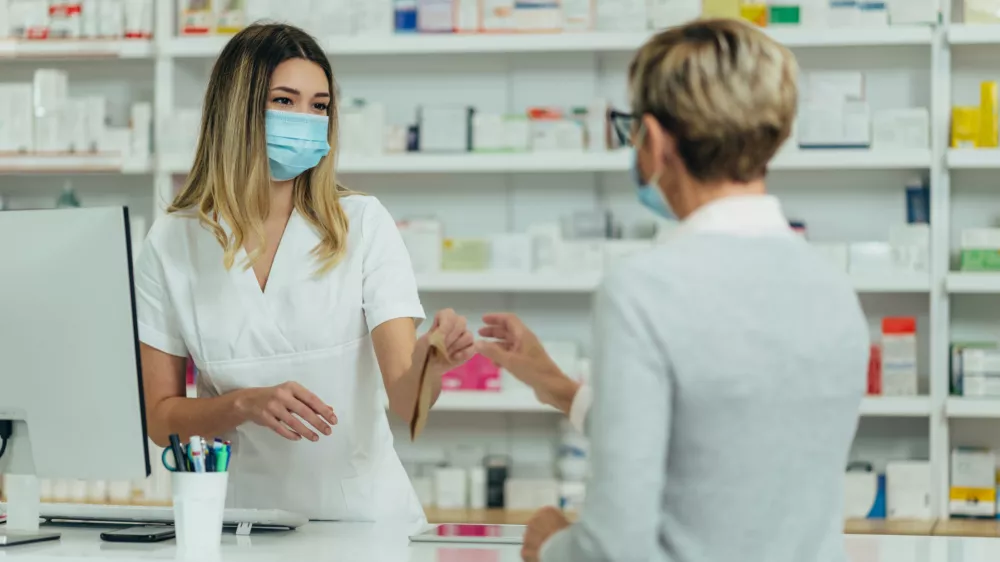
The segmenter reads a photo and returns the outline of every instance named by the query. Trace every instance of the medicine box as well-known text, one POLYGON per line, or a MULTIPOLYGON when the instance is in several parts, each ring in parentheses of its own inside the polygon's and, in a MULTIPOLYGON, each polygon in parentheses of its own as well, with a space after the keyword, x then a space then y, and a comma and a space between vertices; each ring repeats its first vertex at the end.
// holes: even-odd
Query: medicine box
MULTIPOLYGON (((596 23, 599 31, 619 32, 624 31, 646 31, 648 27, 649 14, 647 0, 602 0, 597 3, 597 10, 596 23)), ((733 17, 739 17, 738 9, 734 12, 733 17)), ((704 0, 708 2, 719 0, 704 0)))
MULTIPOLYGON (((964 368, 963 364, 964 352, 969 349, 980 349, 991 350, 998 354, 997 344, 993 342, 954 342, 950 347, 949 371, 950 373, 950 394, 960 396, 965 395, 964 388, 964 368)), ((988 382, 986 381, 977 381, 980 386, 979 390, 988 382)))
POLYGON ((490 360, 481 355, 476 354, 464 364, 442 375, 442 390, 449 391, 480 391, 499 392, 501 388, 500 369, 490 360))
POLYGON ((448 33, 453 32, 455 21, 454 4, 453 0, 418 0, 417 27, 419 32, 426 33, 448 33))
POLYGON ((887 519, 916 520, 933 519, 930 500, 932 476, 930 463, 925 461, 893 461, 886 464, 886 491, 887 519))
POLYGON ((706 18, 723 18, 736 19, 740 18, 740 0, 702 0, 702 16, 706 18))
POLYGON ((515 29, 520 32, 548 32, 561 31, 563 24, 563 15, 559 0, 516 0, 514 16, 515 22, 515 29))
POLYGON ((963 4, 964 18, 964 23, 969 24, 996 23, 1000 23, 1000 3, 995 0, 964 0, 963 4))
POLYGON ((179 0, 177 4, 178 8, 178 35, 207 35, 213 33, 216 28, 216 17, 213 0, 179 0))
POLYGON ((350 33, 357 36, 386 36, 393 33, 393 8, 390 2, 383 0, 376 2, 369 1, 363 2, 353 2, 344 0, 345 6, 341 13, 351 13, 352 25, 350 33))
POLYGON ((768 3, 768 14, 767 18, 769 27, 786 26, 798 26, 802 24, 802 8, 799 4, 785 3, 776 3, 772 1, 768 3))
POLYGON ((874 112, 872 123, 872 146, 876 149, 925 149, 930 147, 929 135, 930 125, 929 111, 925 108, 913 108, 911 109, 899 109, 881 110, 874 112))
POLYGON ((1000 250, 974 249, 962 250, 960 256, 960 267, 961 271, 979 272, 993 272, 1000 271, 1000 250))
POLYGON ((416 273, 432 273, 440 270, 442 262, 443 227, 442 222, 432 219, 415 219, 397 223, 398 229, 410 256, 413 269, 416 273))
POLYGON ((505 509, 510 510, 536 510, 543 507, 550 506, 557 507, 559 503, 559 483, 554 479, 531 479, 509 478, 505 484, 505 509))
MULTIPOLYGON (((894 25, 921 24, 934 24, 938 23, 939 4, 938 0, 889 0, 889 13, 890 23, 894 25)), ((968 6, 968 0, 965 5, 968 6)))
POLYGON ((918 390, 917 371, 917 325, 916 318, 910 317, 886 317, 882 321, 882 396, 911 396, 916 395, 918 390))
POLYGON ((479 0, 455 0, 454 11, 454 31, 457 33, 476 33, 480 31, 480 27, 482 16, 480 2, 479 0))
POLYGON ((845 476, 844 519, 875 519, 884 518, 885 510, 885 476, 871 471, 848 471, 845 476))
MULTIPOLYGON (((584 32, 593 30, 595 21, 596 0, 562 0, 562 26, 565 31, 578 32, 584 32)), ((656 0, 651 0, 654 4, 656 0)))
POLYGON ((481 0, 482 18, 481 29, 485 32, 510 32, 516 30, 515 13, 515 0, 481 0))
POLYGON ((968 228, 961 231, 960 246, 962 250, 975 249, 1000 250, 1000 228, 968 228))
POLYGON ((860 27, 887 27, 889 24, 889 12, 886 0, 859 0, 858 5, 858 23, 860 27))
POLYGON ((951 484, 949 502, 949 511, 952 516, 985 517, 992 518, 996 516, 996 461, 992 451, 981 449, 960 449, 952 450, 951 465, 951 484))
POLYGON ((976 106, 959 106, 952 109, 951 132, 951 148, 961 149, 976 148, 978 147, 980 133, 980 108, 976 106))
POLYGON ((471 150, 472 140, 472 122, 475 111, 469 106, 447 105, 438 106, 426 105, 418 108, 418 123, 420 138, 420 152, 466 152, 471 150))
POLYGON ((889 238, 893 253, 894 266, 897 270, 912 272, 924 272, 929 271, 930 248, 930 225, 925 223, 914 223, 916 224, 897 225, 891 228, 889 238))
POLYGON ((849 272, 854 273, 885 273, 894 270, 894 263, 892 246, 888 243, 882 242, 866 242, 864 243, 854 243, 849 245, 849 272))
POLYGON ((533 241, 530 235, 522 233, 507 233, 491 236, 491 270, 496 271, 522 273, 531 273, 533 269, 532 257, 533 251, 533 241))
POLYGON ((744 20, 760 27, 766 27, 768 24, 768 8, 766 4, 755 2, 745 2, 740 5, 740 17, 744 20))
POLYGON ((488 240, 476 239, 456 239, 450 238, 444 240, 443 247, 441 269, 445 271, 483 271, 488 269, 490 264, 490 246, 488 240))

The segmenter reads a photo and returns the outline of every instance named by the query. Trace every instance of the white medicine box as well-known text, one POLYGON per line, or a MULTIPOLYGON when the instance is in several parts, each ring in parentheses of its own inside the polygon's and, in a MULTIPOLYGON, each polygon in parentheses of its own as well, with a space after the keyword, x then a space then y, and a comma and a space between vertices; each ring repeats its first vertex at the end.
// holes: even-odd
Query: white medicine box
POLYGON ((933 518, 930 501, 931 487, 931 466, 929 462, 923 461, 894 461, 888 463, 886 467, 887 519, 896 519, 920 520, 933 518))
POLYGON ((975 517, 996 517, 996 467, 995 456, 992 451, 981 449, 968 449, 960 448, 952 451, 951 464, 951 485, 949 507, 951 515, 975 517))

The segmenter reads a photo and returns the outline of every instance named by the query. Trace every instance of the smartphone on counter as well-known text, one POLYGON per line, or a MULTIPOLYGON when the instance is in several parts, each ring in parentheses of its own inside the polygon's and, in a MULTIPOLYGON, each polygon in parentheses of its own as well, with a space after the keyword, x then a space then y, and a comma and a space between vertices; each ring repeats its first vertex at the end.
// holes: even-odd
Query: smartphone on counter
POLYGON ((139 526, 105 532, 100 535, 101 539, 108 542, 152 543, 165 541, 175 538, 175 531, 174 527, 161 525, 157 526, 139 526))

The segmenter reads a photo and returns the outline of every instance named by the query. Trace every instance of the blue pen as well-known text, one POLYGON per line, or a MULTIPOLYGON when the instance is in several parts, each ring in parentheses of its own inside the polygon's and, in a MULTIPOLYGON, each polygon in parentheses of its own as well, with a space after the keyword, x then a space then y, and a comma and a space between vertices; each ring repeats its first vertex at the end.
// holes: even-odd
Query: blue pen
POLYGON ((202 439, 197 436, 192 436, 190 440, 191 450, 190 452, 192 464, 196 473, 203 473, 206 471, 205 456, 205 452, 202 445, 202 439))

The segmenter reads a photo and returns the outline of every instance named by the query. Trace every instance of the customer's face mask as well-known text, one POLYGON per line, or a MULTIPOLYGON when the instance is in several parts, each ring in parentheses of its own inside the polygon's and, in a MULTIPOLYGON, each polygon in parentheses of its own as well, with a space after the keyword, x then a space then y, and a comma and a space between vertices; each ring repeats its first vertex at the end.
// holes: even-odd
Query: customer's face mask
POLYGON ((330 151, 328 140, 329 117, 273 110, 266 110, 265 120, 266 140, 271 177, 279 181, 288 181, 316 166, 330 151))
POLYGON ((648 182, 642 179, 642 174, 639 163, 639 145, 645 136, 644 132, 640 132, 638 136, 639 141, 636 146, 632 148, 631 161, 631 176, 637 191, 637 196, 639 200, 645 207, 666 220, 677 220, 676 215, 668 205, 658 184, 661 175, 655 174, 648 182))

